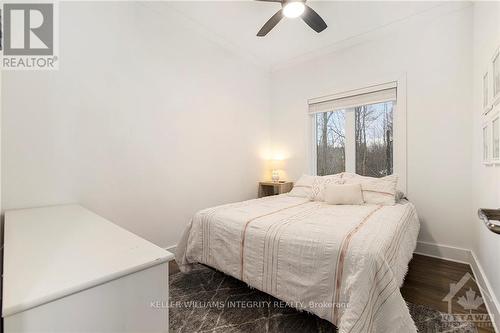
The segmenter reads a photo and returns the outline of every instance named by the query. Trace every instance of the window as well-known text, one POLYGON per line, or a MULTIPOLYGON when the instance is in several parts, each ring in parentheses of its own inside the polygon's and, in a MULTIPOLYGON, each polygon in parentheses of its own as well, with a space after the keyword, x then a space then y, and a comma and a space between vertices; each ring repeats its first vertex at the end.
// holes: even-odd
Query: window
POLYGON ((373 177, 381 177, 389 175, 393 173, 393 111, 394 101, 367 105, 354 108, 355 116, 356 163, 356 173, 361 175, 373 177))
POLYGON ((488 106, 489 101, 488 90, 488 73, 485 73, 484 77, 483 75, 483 108, 487 108, 488 106))
POLYGON ((500 93, 500 50, 497 50, 497 52, 493 60, 493 96, 496 98, 500 93))
POLYGON ((317 175, 325 175, 339 173, 345 171, 345 111, 343 110, 338 110, 340 111, 316 113, 317 157, 317 175))
POLYGON ((485 161, 487 162, 489 158, 489 154, 488 139, 488 127, 486 126, 484 127, 483 128, 483 161, 485 161))
POLYGON ((394 170, 394 115, 396 107, 396 88, 394 83, 390 85, 371 89, 367 92, 359 93, 358 91, 341 95, 337 95, 309 101, 309 112, 313 115, 315 140, 314 145, 316 174, 321 175, 327 175, 347 171, 371 177, 381 177, 392 174, 394 170))
POLYGON ((492 125, 492 135, 493 143, 492 147, 493 153, 493 159, 495 160, 499 160, 500 158, 500 147, 499 126, 500 118, 498 117, 493 120, 492 125))

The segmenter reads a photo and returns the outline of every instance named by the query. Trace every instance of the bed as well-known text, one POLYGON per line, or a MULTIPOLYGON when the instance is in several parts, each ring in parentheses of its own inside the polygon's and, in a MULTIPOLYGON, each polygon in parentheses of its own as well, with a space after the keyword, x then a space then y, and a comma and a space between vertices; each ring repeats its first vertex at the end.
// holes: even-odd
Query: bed
POLYGON ((311 312, 333 323, 342 332, 417 332, 416 328, 399 290, 401 286, 414 250, 419 229, 419 223, 414 205, 404 199, 393 205, 372 204, 356 205, 331 205, 321 201, 311 201, 311 198, 283 195, 268 197, 229 204, 202 210, 196 214, 187 227, 176 249, 176 259, 181 271, 188 271, 194 263, 201 263, 221 271, 279 299, 298 309, 311 312))

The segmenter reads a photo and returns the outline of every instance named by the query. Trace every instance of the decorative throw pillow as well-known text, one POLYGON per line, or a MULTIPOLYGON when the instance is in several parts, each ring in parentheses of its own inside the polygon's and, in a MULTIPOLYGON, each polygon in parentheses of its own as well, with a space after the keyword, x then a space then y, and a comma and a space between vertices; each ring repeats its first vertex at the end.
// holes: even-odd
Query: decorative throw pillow
POLYGON ((361 184, 330 184, 326 186, 325 193, 325 203, 333 205, 362 205, 364 202, 361 184))
POLYGON ((288 194, 289 196, 298 197, 308 198, 308 199, 312 200, 312 186, 316 176, 306 175, 302 175, 295 183, 292 189, 288 194))
POLYGON ((346 184, 360 184, 362 189, 364 201, 369 204, 390 205, 394 205, 396 202, 397 175, 392 175, 381 178, 368 177, 350 173, 344 173, 342 178, 346 184))
POLYGON ((343 184, 342 176, 342 172, 337 174, 324 176, 316 176, 313 182, 312 189, 312 200, 317 201, 325 201, 325 191, 326 187, 330 184, 343 184))

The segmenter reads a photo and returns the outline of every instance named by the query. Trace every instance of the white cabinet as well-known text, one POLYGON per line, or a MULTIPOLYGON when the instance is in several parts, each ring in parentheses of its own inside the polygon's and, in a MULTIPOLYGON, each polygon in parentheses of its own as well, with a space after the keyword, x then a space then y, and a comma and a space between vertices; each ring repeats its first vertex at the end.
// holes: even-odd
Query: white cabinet
POLYGON ((4 329, 6 333, 16 332, 168 332, 168 261, 174 259, 172 254, 149 242, 123 229, 78 205, 67 205, 30 209, 7 211, 5 215, 4 247, 3 306, 4 329))

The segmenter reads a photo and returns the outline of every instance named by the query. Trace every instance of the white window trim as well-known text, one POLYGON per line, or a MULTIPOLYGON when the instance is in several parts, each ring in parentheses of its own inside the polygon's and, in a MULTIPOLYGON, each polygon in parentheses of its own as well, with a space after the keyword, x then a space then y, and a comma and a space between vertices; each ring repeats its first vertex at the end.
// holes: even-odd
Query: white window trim
MULTIPOLYGON (((317 103, 335 98, 339 98, 377 91, 396 85, 397 89, 397 99, 393 114, 393 153, 394 151, 393 162, 394 174, 398 175, 398 189, 408 195, 407 176, 407 103, 406 73, 395 79, 383 81, 387 83, 371 85, 365 85, 365 88, 349 90, 322 97, 309 99, 307 104, 317 103)), ((316 155, 316 119, 314 114, 309 114, 310 130, 310 138, 308 148, 310 161, 309 166, 310 173, 315 175, 317 174, 316 155)), ((346 131, 346 171, 351 172, 355 172, 355 161, 348 157, 356 155, 348 152, 355 152, 355 140, 348 140, 349 131, 346 131)), ((354 123, 354 112, 350 117, 346 115, 346 129, 349 125, 352 127, 354 123)))

